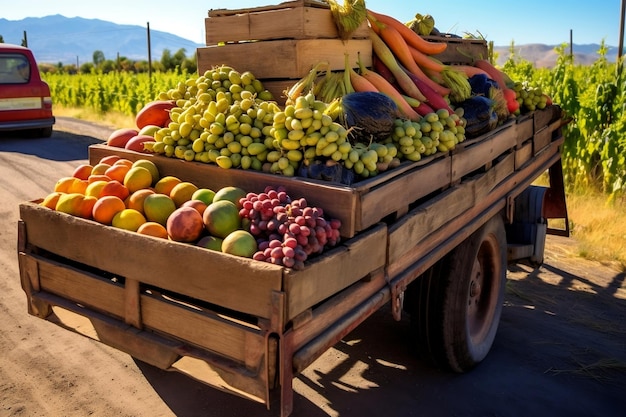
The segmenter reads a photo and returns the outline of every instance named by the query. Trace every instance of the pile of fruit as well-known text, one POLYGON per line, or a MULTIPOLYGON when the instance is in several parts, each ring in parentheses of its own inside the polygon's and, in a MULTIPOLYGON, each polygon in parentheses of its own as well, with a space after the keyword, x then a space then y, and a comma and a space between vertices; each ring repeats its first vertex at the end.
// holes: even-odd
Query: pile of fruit
POLYGON ((200 187, 174 176, 161 176, 157 167, 151 159, 139 159, 134 162, 116 155, 104 156, 96 165, 81 164, 75 168, 71 175, 60 178, 50 193, 41 201, 40 205, 64 213, 95 221, 101 224, 159 238, 190 244, 233 255, 251 258, 301 270, 307 258, 339 244, 341 223, 337 220, 325 217, 322 208, 309 206, 304 198, 292 199, 283 188, 268 188, 259 193, 249 192, 238 187, 228 186, 215 190, 200 187))
MULTIPOLYGON (((253 73, 226 66, 216 66, 161 93, 155 101, 147 104, 136 117, 136 128, 119 129, 106 141, 109 145, 186 160, 214 164, 225 169, 248 169, 289 176, 295 175, 337 181, 346 184, 377 175, 406 161, 415 161, 438 152, 448 152, 465 139, 480 136, 519 114, 542 108, 551 103, 549 97, 526 83, 516 83, 486 59, 476 59, 473 65, 445 65, 433 57, 447 49, 447 43, 427 41, 416 30, 419 25, 404 24, 392 17, 364 9, 360 15, 368 21, 373 48, 373 68, 365 68, 357 58, 358 70, 349 61, 356 58, 347 56, 345 71, 329 71, 322 62, 314 66, 309 73, 285 92, 286 104, 281 108, 253 73), (348 109, 348 99, 369 94, 370 103, 348 109), (384 96, 388 103, 381 106, 373 104, 372 95, 384 96), (360 113, 356 123, 350 123, 348 113, 360 113), (377 126, 394 126, 386 131, 368 131, 377 126), (368 135, 357 134, 365 123, 368 135)), ((344 21, 353 23, 354 16, 343 16, 344 21)))

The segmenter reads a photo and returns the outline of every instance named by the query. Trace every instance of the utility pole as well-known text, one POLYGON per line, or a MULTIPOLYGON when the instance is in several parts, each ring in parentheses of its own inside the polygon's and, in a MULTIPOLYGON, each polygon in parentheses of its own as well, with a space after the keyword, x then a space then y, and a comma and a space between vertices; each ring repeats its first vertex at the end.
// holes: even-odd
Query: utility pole
POLYGON ((147 22, 147 36, 148 56, 148 67, 149 79, 151 80, 152 69, 151 64, 152 59, 151 58, 151 46, 150 29, 149 22, 147 22))
POLYGON ((25 31, 23 31, 23 41, 22 39, 23 45, 21 46, 28 47, 27 32, 25 31))
POLYGON ((619 45, 617 49, 617 60, 619 61, 622 56, 622 52, 624 48, 624 15, 626 11, 626 0, 622 0, 622 9, 620 14, 619 15, 619 45))

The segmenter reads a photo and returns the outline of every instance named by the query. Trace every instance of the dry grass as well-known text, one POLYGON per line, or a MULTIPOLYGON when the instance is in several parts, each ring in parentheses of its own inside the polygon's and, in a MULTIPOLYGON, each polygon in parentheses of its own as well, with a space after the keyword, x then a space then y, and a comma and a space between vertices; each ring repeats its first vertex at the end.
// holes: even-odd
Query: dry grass
POLYGON ((70 108, 59 106, 55 106, 54 109, 55 116, 62 117, 69 117, 102 124, 112 128, 133 127, 135 126, 135 120, 133 117, 117 112, 108 112, 104 114, 100 114, 90 109, 78 108, 70 108))
POLYGON ((626 206, 621 202, 607 202, 607 196, 596 193, 571 193, 566 196, 571 231, 578 244, 578 255, 585 258, 605 263, 616 264, 622 269, 626 271, 626 206))

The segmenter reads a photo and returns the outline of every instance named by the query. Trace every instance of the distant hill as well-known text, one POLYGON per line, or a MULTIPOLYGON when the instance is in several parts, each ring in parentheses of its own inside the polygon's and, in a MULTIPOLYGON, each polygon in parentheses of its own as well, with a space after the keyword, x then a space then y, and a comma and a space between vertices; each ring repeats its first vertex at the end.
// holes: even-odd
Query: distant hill
MULTIPOLYGON (((529 44, 524 45, 515 45, 515 54, 532 63, 537 67, 553 67, 558 57, 555 48, 561 45, 529 44)), ((598 52, 600 48, 600 44, 584 44, 582 45, 574 44, 572 50, 574 57, 574 63, 582 65, 589 65, 596 61, 599 57, 598 52)), ((497 63, 502 64, 510 57, 510 46, 494 46, 494 50, 498 55, 497 63)), ((606 57, 608 61, 615 62, 617 58, 618 47, 607 46, 608 51, 606 57)), ((569 54, 569 46, 566 50, 569 54)))
MULTIPOLYGON (((70 18, 60 15, 53 15, 40 18, 28 18, 12 21, 0 17, 0 33, 6 43, 20 44, 25 30, 27 37, 28 45, 33 51, 38 62, 56 64, 60 62, 64 64, 81 64, 93 61, 93 52, 99 50, 103 52, 105 59, 115 60, 117 55, 134 60, 148 60, 147 28, 135 25, 121 25, 97 19, 88 19, 77 17, 70 18)), ((155 30, 150 28, 151 57, 154 62, 160 60, 163 50, 167 49, 173 54, 182 48, 186 51, 185 55, 190 58, 198 47, 205 46, 169 33, 155 30)))
MULTIPOLYGON (((70 18, 58 14, 40 18, 27 18, 15 21, 0 18, 0 32, 5 42, 19 44, 26 30, 29 47, 33 50, 38 61, 44 63, 82 64, 93 60, 93 52, 99 50, 103 52, 106 59, 115 60, 118 55, 134 60, 148 60, 147 27, 132 25, 121 25, 97 19, 87 19, 78 17, 70 18)), ((186 57, 191 57, 198 47, 205 46, 169 33, 150 29, 152 61, 160 60, 163 50, 168 49, 172 54, 182 48, 186 49, 186 57)), ((555 45, 529 44, 515 46, 516 54, 540 67, 552 67, 556 61, 555 45)), ((584 65, 597 61, 600 46, 595 44, 589 45, 574 45, 575 62, 584 65)), ((498 64, 504 63, 509 55, 509 46, 497 46, 493 48, 498 55, 498 64)), ((617 47, 609 47, 608 59, 612 62, 616 61, 617 47)))

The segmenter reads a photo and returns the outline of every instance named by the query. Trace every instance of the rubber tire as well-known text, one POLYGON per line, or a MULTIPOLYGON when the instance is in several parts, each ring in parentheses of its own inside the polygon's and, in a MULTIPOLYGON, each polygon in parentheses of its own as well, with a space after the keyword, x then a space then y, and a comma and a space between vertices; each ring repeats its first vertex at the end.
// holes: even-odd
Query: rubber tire
POLYGON ((412 337, 418 354, 438 367, 460 373, 466 372, 472 369, 486 357, 492 346, 498 327, 503 306, 507 263, 506 234, 502 218, 497 214, 437 263, 424 274, 408 286, 406 294, 407 309, 411 317, 412 337), (475 292, 477 284, 481 290, 479 294, 475 292))

